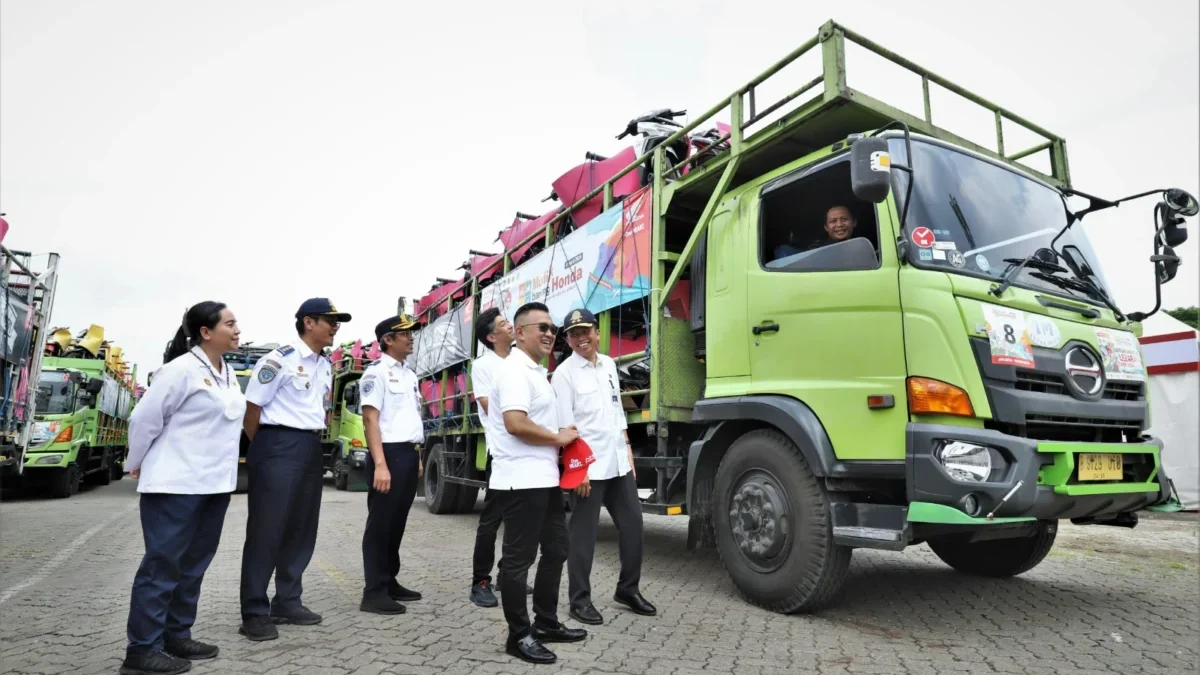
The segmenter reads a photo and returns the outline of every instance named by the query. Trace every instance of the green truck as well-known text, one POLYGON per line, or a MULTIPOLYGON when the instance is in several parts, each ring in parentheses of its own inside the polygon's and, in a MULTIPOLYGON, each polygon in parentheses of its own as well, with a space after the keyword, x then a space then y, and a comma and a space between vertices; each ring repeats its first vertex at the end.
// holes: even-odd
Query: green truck
MULTIPOLYGON (((414 356, 427 408, 426 503, 433 513, 469 512, 484 481, 483 435, 469 385, 470 360, 481 352, 473 337, 473 316, 495 305, 511 320, 517 307, 533 299, 548 304, 556 322, 581 303, 599 314, 601 348, 618 362, 644 512, 688 517, 688 548, 715 547, 739 594, 755 605, 783 613, 814 611, 832 600, 844 582, 854 548, 899 550, 925 543, 948 565, 964 573, 1001 577, 1024 573, 1040 563, 1054 543, 1058 522, 1134 527, 1140 510, 1169 500, 1170 488, 1160 460, 1162 441, 1149 436, 1146 376, 1136 338, 1146 315, 1117 308, 1082 221, 1086 214, 1122 203, 1084 194, 1071 187, 1065 140, 830 21, 811 40, 613 173, 595 162, 602 181, 541 219, 518 216, 519 236, 504 238, 504 253, 473 255, 463 279, 437 285, 417 306, 422 322, 414 356), (850 41, 914 73, 923 85, 924 114, 910 114, 848 85, 845 53, 850 41), (935 123, 930 88, 947 90, 987 111, 997 121, 993 144, 974 143, 935 123), (677 150, 698 125, 723 114, 731 122, 703 155, 677 150), (816 49, 822 69, 812 80, 781 81, 783 68, 816 49), (1014 126, 1042 137, 1027 150, 1008 147, 1014 126), (792 92, 765 108, 757 98, 766 84, 792 92), (648 178, 632 193, 621 180, 640 172, 648 178)), ((1195 199, 1183 191, 1159 189, 1132 198, 1159 194, 1154 229, 1144 235, 1159 286, 1174 278, 1195 199)), ((560 336, 548 369, 569 354, 560 336)))
POLYGON ((363 421, 359 381, 366 367, 379 356, 376 344, 364 345, 360 341, 342 345, 330 354, 333 371, 333 388, 326 430, 321 439, 327 459, 327 467, 333 476, 335 488, 344 491, 366 491, 368 487, 365 481, 365 467, 368 454, 363 421))
POLYGON ((37 385, 36 406, 30 444, 25 457, 23 481, 27 485, 44 486, 54 498, 68 498, 77 492, 81 484, 106 485, 123 477, 128 447, 128 421, 136 400, 136 366, 121 361, 120 349, 104 341, 102 328, 94 326, 74 341, 65 330, 57 330, 46 350, 56 356, 44 356, 37 385))

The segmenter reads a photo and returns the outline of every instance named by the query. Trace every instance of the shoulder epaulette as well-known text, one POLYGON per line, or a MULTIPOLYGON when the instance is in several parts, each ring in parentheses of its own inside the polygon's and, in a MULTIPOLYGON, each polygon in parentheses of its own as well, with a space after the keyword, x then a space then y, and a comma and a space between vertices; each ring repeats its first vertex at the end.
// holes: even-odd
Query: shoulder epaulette
POLYGON ((279 346, 276 351, 281 355, 284 356, 288 355, 295 351, 293 346, 288 345, 279 346))

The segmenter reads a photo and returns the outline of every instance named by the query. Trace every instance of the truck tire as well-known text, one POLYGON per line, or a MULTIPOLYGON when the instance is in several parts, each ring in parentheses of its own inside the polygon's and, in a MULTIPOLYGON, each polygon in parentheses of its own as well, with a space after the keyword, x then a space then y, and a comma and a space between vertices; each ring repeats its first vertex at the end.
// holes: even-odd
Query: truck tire
POLYGON ((112 480, 112 467, 113 461, 111 449, 106 448, 102 453, 101 460, 101 467, 86 476, 89 485, 98 486, 105 486, 110 484, 112 480))
POLYGON ((337 459, 334 463, 333 469, 334 485, 336 490, 345 491, 348 489, 348 471, 344 459, 337 459))
POLYGON ((445 466, 445 461, 442 454, 444 446, 439 443, 432 447, 425 463, 424 478, 425 500, 428 511, 433 514, 439 515, 453 513, 458 509, 459 484, 449 483, 444 480, 445 466))
POLYGON ((109 468, 111 481, 118 481, 122 480, 125 472, 124 471, 123 462, 113 461, 109 468))
POLYGON ((846 579, 853 549, 834 544, 829 501, 822 484, 815 477, 798 448, 785 435, 773 429, 758 429, 742 436, 734 442, 720 462, 714 486, 714 525, 719 555, 739 594, 751 604, 779 613, 809 612, 821 607, 836 595, 846 579))
POLYGON ((75 464, 71 464, 66 467, 51 470, 54 472, 50 481, 50 490, 51 496, 57 499, 63 499, 68 498, 75 494, 79 490, 82 474, 80 468, 75 464))
POLYGON ((961 534, 930 539, 927 544, 941 560, 959 572, 981 576, 1004 578, 1019 575, 1032 569, 1044 559, 1052 547, 1057 534, 1057 521, 1039 521, 1033 534, 1026 537, 986 540, 970 543, 961 534))
POLYGON ((474 512, 475 506, 478 500, 479 488, 457 484, 458 494, 457 512, 463 514, 470 514, 474 512))

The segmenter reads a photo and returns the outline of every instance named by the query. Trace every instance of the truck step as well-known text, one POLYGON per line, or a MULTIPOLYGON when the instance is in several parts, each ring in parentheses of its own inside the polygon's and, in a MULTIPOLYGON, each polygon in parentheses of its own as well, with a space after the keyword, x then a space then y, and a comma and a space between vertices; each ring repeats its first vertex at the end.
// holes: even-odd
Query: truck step
POLYGON ((856 548, 867 548, 898 551, 905 549, 911 538, 911 531, 907 521, 907 510, 905 506, 838 502, 832 503, 832 533, 835 544, 856 548))

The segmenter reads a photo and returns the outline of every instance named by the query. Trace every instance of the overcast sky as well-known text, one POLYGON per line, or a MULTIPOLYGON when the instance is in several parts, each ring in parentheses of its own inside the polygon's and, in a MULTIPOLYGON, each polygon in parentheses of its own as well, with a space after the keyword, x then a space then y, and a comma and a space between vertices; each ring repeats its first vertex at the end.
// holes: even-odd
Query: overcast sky
MULTIPOLYGON (((649 109, 668 106, 702 112, 806 40, 831 18, 1067 139, 1074 186, 1109 198, 1172 185, 1200 195, 1200 70, 1197 1, 1123 2, 1010 2, 979 5, 974 19, 964 3, 840 3, 676 1, 457 3, 339 2, 176 2, 4 0, 0 7, 0 207, 12 227, 5 246, 62 255, 62 273, 53 323, 79 330, 97 322, 139 367, 139 378, 160 365, 162 350, 187 306, 208 298, 230 303, 247 341, 284 341, 294 335, 291 318, 302 299, 321 294, 356 316, 338 338, 367 337, 400 297, 419 298, 438 276, 451 277, 470 249, 499 250, 493 239, 518 210, 541 213, 553 179, 581 161, 586 150, 612 154, 625 121, 649 109)), ((1087 218, 1086 224, 1119 304, 1127 311, 1153 307, 1153 278, 1149 263, 1152 198, 1087 218)), ((850 85, 920 114, 920 84, 854 51, 849 62, 850 85)), ((1165 288, 1165 307, 1197 304, 1200 257, 1194 220, 1179 278, 1165 288)), ((990 146, 991 117, 960 105, 940 109, 935 99, 934 120, 990 146)), ((783 94, 820 73, 815 52, 767 93, 783 94)))

